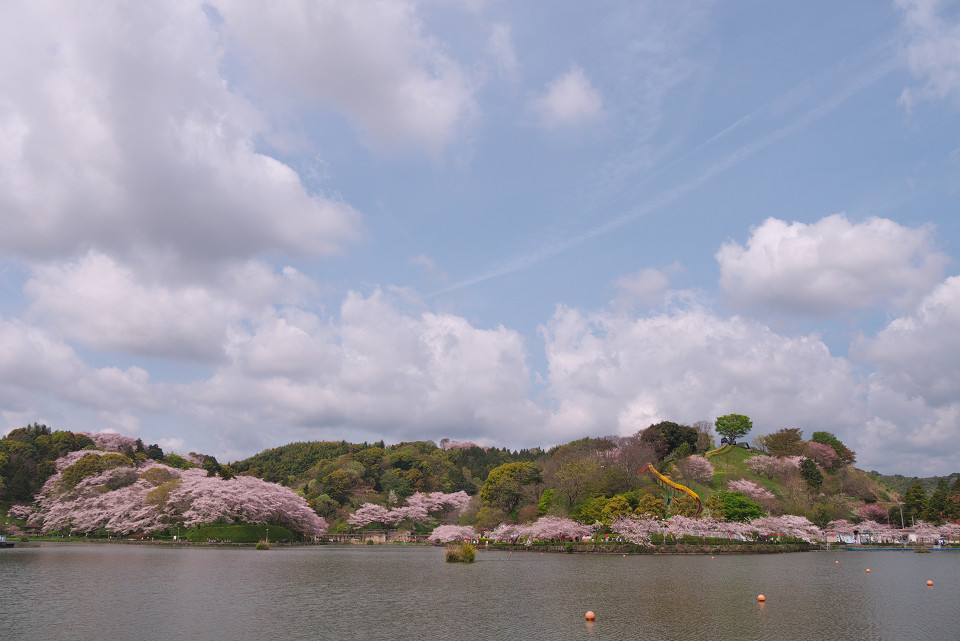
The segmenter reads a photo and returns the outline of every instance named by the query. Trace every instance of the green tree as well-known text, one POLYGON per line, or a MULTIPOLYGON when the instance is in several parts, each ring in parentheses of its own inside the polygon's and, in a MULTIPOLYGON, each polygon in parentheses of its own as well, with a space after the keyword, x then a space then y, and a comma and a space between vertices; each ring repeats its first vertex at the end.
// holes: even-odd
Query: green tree
POLYGON ((939 525, 943 524, 945 515, 948 507, 948 494, 949 490, 946 479, 942 478, 938 478, 936 487, 927 500, 922 515, 923 520, 932 523, 939 525))
POLYGON ((926 492, 919 480, 917 478, 911 486, 903 496, 903 512, 904 518, 907 524, 911 523, 911 518, 915 520, 922 517, 926 505, 927 497, 926 492))
POLYGON ((539 468, 534 464, 525 462, 516 462, 502 465, 491 470, 480 492, 480 499, 482 504, 496 508, 506 514, 510 514, 521 502, 524 497, 526 487, 536 483, 542 483, 542 474, 539 468))
POLYGON ((817 431, 812 434, 811 441, 829 445, 836 451, 838 457, 837 461, 834 465, 839 468, 845 465, 852 465, 856 460, 856 456, 855 452, 846 447, 836 436, 828 432, 822 431, 817 431))
POLYGON ((823 531, 827 526, 831 520, 829 513, 824 505, 817 505, 814 511, 811 522, 823 531))
POLYGON ((754 439, 754 446, 770 455, 781 457, 802 455, 804 450, 804 443, 801 430, 797 428, 783 428, 771 434, 763 435, 759 436, 754 439))
POLYGON ((617 518, 631 514, 633 511, 627 498, 622 495, 616 495, 607 501, 602 511, 600 519, 603 524, 608 525, 617 518))
POLYGON ((555 475, 559 486, 559 491, 566 497, 568 507, 572 508, 581 498, 590 494, 592 490, 596 489, 600 467, 598 461, 578 459, 566 462, 559 468, 555 475))
POLYGON ((748 522, 754 519, 765 516, 765 512, 761 506, 747 497, 741 491, 735 492, 719 492, 718 495, 722 503, 723 518, 727 521, 748 522))
POLYGON ((717 418, 715 421, 715 428, 717 433, 727 438, 728 442, 735 443, 737 438, 744 436, 752 430, 752 422, 750 418, 744 415, 734 414, 729 414, 717 418))
POLYGON ((806 483, 809 489, 813 492, 818 492, 823 482, 823 475, 814 461, 805 457, 800 464, 800 475, 806 483))
POLYGON ((546 516, 554 501, 556 493, 555 489, 550 488, 543 491, 538 503, 538 516, 546 516))
POLYGON ((669 421, 665 421, 651 426, 659 430, 662 434, 666 441, 668 446, 667 453, 674 451, 684 443, 688 444, 692 451, 696 446, 699 435, 697 429, 695 428, 669 421))
POLYGON ((656 518, 664 518, 666 514, 666 504, 664 500, 649 493, 644 493, 638 500, 638 504, 634 511, 636 515, 656 518))

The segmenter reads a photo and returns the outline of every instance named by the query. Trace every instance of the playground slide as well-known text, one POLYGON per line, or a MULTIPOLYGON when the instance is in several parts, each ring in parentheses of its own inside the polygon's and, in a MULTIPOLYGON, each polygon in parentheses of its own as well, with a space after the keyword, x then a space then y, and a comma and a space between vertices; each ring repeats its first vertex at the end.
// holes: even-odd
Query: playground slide
POLYGON ((695 492, 683 485, 677 483, 666 477, 656 470, 652 463, 648 463, 645 467, 640 470, 639 474, 648 473, 665 485, 672 489, 686 493, 696 501, 697 505, 697 510, 696 515, 699 516, 702 511, 702 502, 700 498, 695 492))

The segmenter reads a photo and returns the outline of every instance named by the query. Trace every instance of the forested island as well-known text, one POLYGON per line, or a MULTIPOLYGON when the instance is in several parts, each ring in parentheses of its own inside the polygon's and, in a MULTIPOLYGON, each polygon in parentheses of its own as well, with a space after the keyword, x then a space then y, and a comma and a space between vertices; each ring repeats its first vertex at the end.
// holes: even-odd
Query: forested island
POLYGON ((856 454, 830 432, 814 432, 807 441, 799 429, 787 428, 755 438, 750 446, 736 442, 752 429, 747 416, 730 415, 690 426, 664 421, 630 435, 585 438, 544 450, 537 448, 513 451, 448 440, 395 443, 299 442, 268 450, 244 460, 223 464, 208 455, 165 453, 160 446, 118 434, 73 433, 35 424, 14 430, 0 440, 0 526, 10 535, 194 540, 223 539, 241 532, 250 540, 316 541, 334 538, 365 538, 366 533, 404 532, 407 540, 448 541, 479 538, 506 543, 614 541, 644 546, 673 542, 744 541, 813 542, 830 535, 878 542, 903 539, 937 541, 960 536, 960 474, 938 479, 914 479, 895 487, 897 479, 856 469, 856 454))

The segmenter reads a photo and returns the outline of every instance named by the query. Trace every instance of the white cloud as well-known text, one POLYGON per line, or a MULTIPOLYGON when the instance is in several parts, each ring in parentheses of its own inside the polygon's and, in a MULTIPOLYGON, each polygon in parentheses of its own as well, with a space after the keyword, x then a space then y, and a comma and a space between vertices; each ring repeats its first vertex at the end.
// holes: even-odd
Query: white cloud
POLYGON ((885 385, 898 390, 909 398, 923 398, 925 403, 935 407, 960 402, 960 297, 960 277, 954 276, 947 279, 922 301, 913 314, 892 320, 875 338, 859 340, 855 350, 856 357, 872 364, 877 368, 877 376, 885 381, 885 385))
POLYGON ((725 319, 703 309, 676 309, 654 316, 636 317, 606 312, 587 313, 560 307, 543 331, 549 363, 550 394, 559 405, 550 422, 557 435, 571 439, 584 434, 632 433, 660 420, 691 422, 734 412, 751 415, 757 433, 770 432, 785 426, 800 426, 818 429, 855 426, 863 415, 857 401, 862 392, 847 360, 831 356, 827 347, 815 336, 790 337, 777 334, 765 326, 736 317, 725 319))
MULTIPOLYGON (((122 369, 115 367, 94 368, 84 363, 72 348, 46 332, 16 320, 8 321, 0 318, 0 401, 8 428, 18 427, 39 418, 45 420, 70 409, 97 413, 108 418, 160 410, 159 390, 150 383, 147 371, 137 367, 122 369), (27 421, 22 420, 24 416, 33 416, 27 421)), ((80 430, 83 426, 71 426, 71 429, 80 430)))
POLYGON ((444 44, 425 32, 414 3, 401 0, 359 0, 350 2, 301 0, 267 4, 218 0, 212 3, 224 17, 223 31, 237 47, 246 66, 265 91, 296 96, 335 107, 364 132, 368 145, 380 148, 415 146, 436 155, 457 138, 476 113, 475 84, 463 67, 446 54, 444 44))
POLYGON ((502 24, 494 24, 490 35, 487 41, 487 50, 500 74, 509 80, 516 80, 519 68, 519 64, 513 42, 511 25, 502 24))
POLYGON ((475 438, 481 435, 498 442, 536 441, 528 428, 539 424, 539 411, 527 397, 530 384, 523 341, 517 333, 501 328, 486 330, 474 328, 462 318, 443 314, 411 315, 401 312, 385 294, 379 291, 366 298, 353 292, 344 300, 336 327, 308 314, 282 315, 256 327, 252 333, 233 337, 232 360, 208 380, 181 390, 198 414, 232 422, 237 412, 244 414, 242 420, 265 426, 306 427, 315 438, 334 429, 400 440, 453 436, 475 438))
POLYGON ((224 269, 211 285, 152 280, 103 254, 90 252, 82 258, 63 264, 52 264, 36 268, 35 276, 25 284, 24 290, 33 300, 27 314, 67 338, 94 349, 193 361, 208 361, 220 359, 231 327, 260 313, 275 302, 297 299, 313 285, 294 269, 288 268, 278 275, 262 263, 252 262, 224 269))
POLYGON ((954 276, 947 279, 921 301, 911 314, 894 319, 873 338, 863 337, 851 349, 853 359, 874 368, 868 382, 868 408, 872 417, 854 443, 861 455, 861 460, 886 461, 891 469, 912 470, 916 474, 929 474, 928 470, 951 471, 956 469, 956 451, 948 445, 960 438, 960 332, 960 277, 954 276))
POLYGON ((905 88, 901 95, 901 101, 909 110, 918 99, 948 100, 960 107, 960 20, 956 11, 957 2, 949 0, 896 0, 896 4, 903 12, 907 35, 904 54, 908 68, 916 77, 924 82, 922 88, 905 88))
POLYGON ((675 263, 665 270, 660 270, 652 268, 643 269, 638 272, 624 276, 616 280, 613 285, 619 290, 612 305, 619 308, 628 308, 635 305, 646 307, 657 306, 665 301, 670 281, 670 275, 682 269, 679 263, 675 263))
POLYGON ((265 131, 265 118, 246 101, 232 92, 219 71, 224 56, 215 30, 198 3, 108 4, 93 12, 85 5, 16 2, 5 5, 5 18, 0 25, 0 57, 13 62, 0 67, 0 207, 0 249, 22 256, 61 256, 95 247, 111 253, 135 256, 155 252, 198 262, 246 259, 271 250, 328 255, 358 235, 358 213, 339 200, 310 195, 292 168, 255 150, 255 139, 265 131))
POLYGON ((554 129, 581 126, 594 122, 602 116, 603 102, 601 95, 592 85, 589 78, 580 67, 573 65, 570 70, 551 81, 546 88, 543 94, 531 100, 529 107, 537 117, 541 126, 548 129, 554 129))
POLYGON ((940 278, 948 257, 934 249, 932 226, 908 228, 888 219, 872 218, 856 225, 841 214, 836 214, 812 224, 790 223, 772 217, 753 229, 746 248, 733 241, 724 244, 716 255, 721 271, 720 285, 729 301, 740 308, 778 310, 811 315, 826 316, 889 302, 903 307, 914 303, 932 288, 940 278))

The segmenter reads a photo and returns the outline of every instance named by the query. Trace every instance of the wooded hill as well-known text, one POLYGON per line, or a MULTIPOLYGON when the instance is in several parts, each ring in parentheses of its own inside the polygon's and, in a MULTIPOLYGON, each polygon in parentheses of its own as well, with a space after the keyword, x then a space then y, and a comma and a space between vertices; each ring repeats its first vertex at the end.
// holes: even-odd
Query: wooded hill
MULTIPOLYGON (((332 532, 348 529, 346 518, 364 502, 392 507, 414 492, 466 492, 475 498, 461 514, 458 523, 486 528, 502 522, 527 522, 545 515, 567 516, 586 523, 605 522, 624 512, 691 515, 696 505, 681 494, 675 497, 650 476, 637 474, 649 461, 666 476, 694 490, 714 516, 723 511, 723 498, 738 493, 768 514, 797 514, 823 525, 834 519, 886 519, 891 508, 898 505, 901 495, 881 479, 854 468, 855 454, 828 432, 816 432, 815 440, 805 441, 798 430, 784 430, 758 439, 753 450, 737 446, 700 456, 715 448, 708 425, 686 426, 664 421, 628 437, 583 438, 545 451, 538 448, 516 451, 479 447, 471 443, 417 441, 395 445, 337 442, 296 443, 269 450, 230 466, 240 474, 251 474, 287 485, 301 492, 316 511, 330 522, 332 532)), ((924 509, 914 505, 916 519, 924 509)), ((951 516, 946 509, 941 519, 951 516)))
MULTIPOLYGON (((501 523, 533 521, 542 516, 563 516, 585 523, 607 523, 622 515, 693 516, 697 504, 683 492, 672 491, 652 475, 638 473, 650 462, 664 476, 696 493, 703 501, 705 515, 730 520, 743 520, 766 514, 804 516, 821 527, 835 519, 888 521, 899 526, 901 501, 907 525, 913 519, 941 522, 960 518, 960 480, 949 486, 943 478, 928 490, 916 481, 900 492, 881 476, 855 469, 855 454, 832 434, 817 431, 806 441, 798 429, 787 429, 755 438, 751 450, 737 445, 715 449, 713 426, 704 422, 689 426, 663 421, 631 435, 585 438, 544 450, 537 448, 514 451, 446 440, 397 443, 299 442, 268 450, 229 465, 221 465, 214 457, 192 454, 182 457, 119 435, 125 455, 139 466, 152 460, 179 469, 202 467, 207 474, 227 480, 239 474, 286 486, 305 498, 315 513, 328 521, 332 533, 351 529, 348 519, 366 503, 395 509, 416 493, 466 493, 472 499, 460 510, 444 513, 443 522, 491 528, 501 523)), ((56 469, 54 461, 68 452, 95 447, 89 437, 35 425, 13 431, 0 441, 0 508, 28 504, 56 469)), ((732 414, 717 420, 717 431, 733 440, 749 431, 749 418, 732 414), (729 425, 720 419, 737 418, 729 425)), ((438 522, 429 519, 405 524, 421 531, 429 531, 438 522)))

